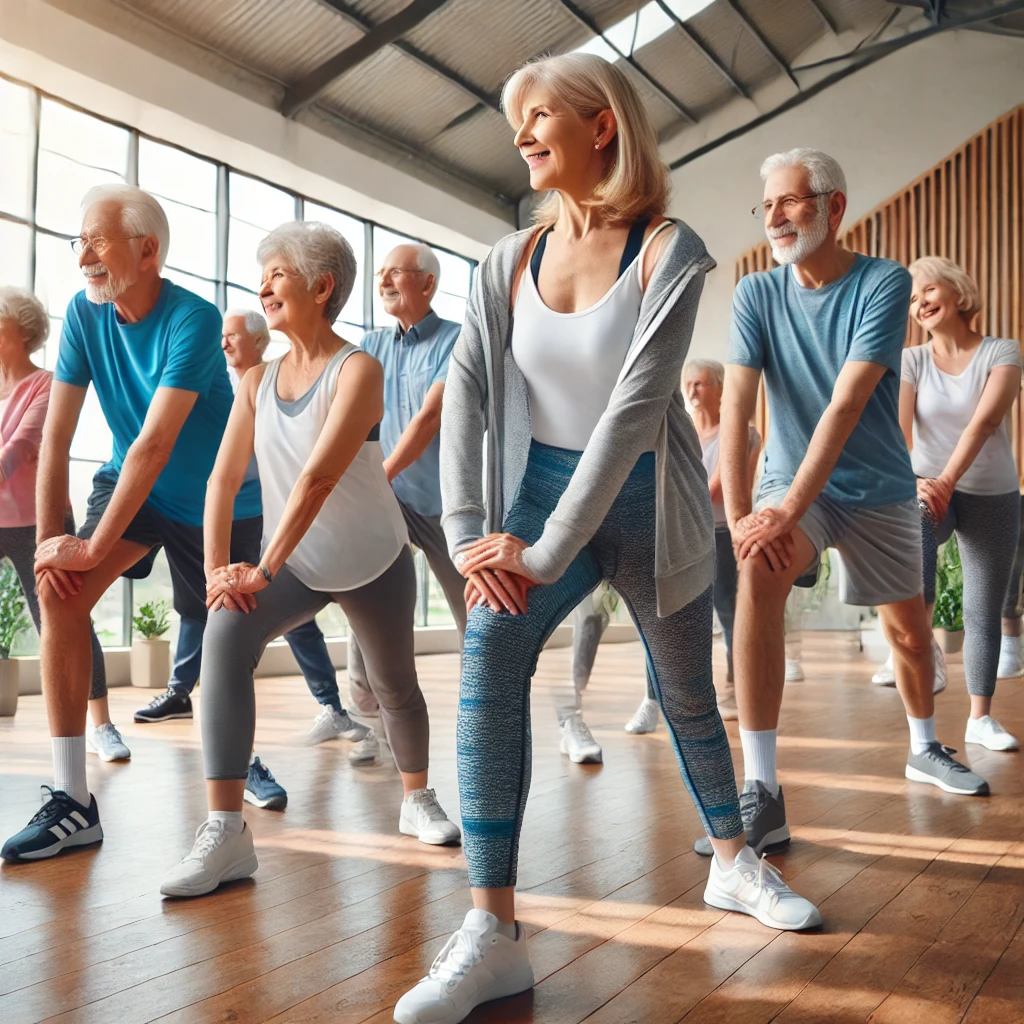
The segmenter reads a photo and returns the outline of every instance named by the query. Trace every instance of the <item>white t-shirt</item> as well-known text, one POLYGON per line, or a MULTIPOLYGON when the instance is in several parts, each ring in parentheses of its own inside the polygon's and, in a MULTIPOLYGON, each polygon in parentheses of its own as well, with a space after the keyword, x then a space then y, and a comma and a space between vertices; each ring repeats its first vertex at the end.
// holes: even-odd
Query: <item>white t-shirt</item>
MULTIPOLYGON (((701 439, 702 461, 705 468, 709 483, 717 465, 719 457, 719 446, 720 430, 716 430, 708 439, 701 439)), ((724 503, 712 501, 715 529, 727 528, 727 520, 724 503)), ((749 449, 748 454, 760 446, 761 439, 757 429, 750 425, 749 432, 749 449)))
MULTIPOLYGON (((931 342, 905 349, 903 353, 901 379, 914 387, 916 398, 911 459, 917 477, 934 478, 941 474, 961 437, 975 414, 992 369, 999 366, 1021 367, 1020 345, 1016 340, 985 337, 968 365, 959 375, 951 375, 936 367, 931 342)), ((1016 492, 1019 486, 1007 416, 1000 428, 987 439, 973 463, 957 484, 957 490, 976 495, 994 495, 1016 492)))

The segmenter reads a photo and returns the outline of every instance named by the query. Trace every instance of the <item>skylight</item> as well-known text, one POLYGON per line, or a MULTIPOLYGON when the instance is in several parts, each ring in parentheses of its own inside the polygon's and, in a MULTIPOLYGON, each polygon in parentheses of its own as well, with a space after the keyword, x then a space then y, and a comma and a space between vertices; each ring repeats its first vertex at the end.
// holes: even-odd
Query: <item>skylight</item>
MULTIPOLYGON (((675 23, 656 0, 652 0, 637 11, 605 30, 603 34, 596 36, 583 45, 577 48, 578 52, 593 53, 611 62, 619 59, 620 52, 627 57, 673 28, 675 23)), ((711 4, 715 0, 665 0, 665 4, 681 21, 686 21, 711 4)))

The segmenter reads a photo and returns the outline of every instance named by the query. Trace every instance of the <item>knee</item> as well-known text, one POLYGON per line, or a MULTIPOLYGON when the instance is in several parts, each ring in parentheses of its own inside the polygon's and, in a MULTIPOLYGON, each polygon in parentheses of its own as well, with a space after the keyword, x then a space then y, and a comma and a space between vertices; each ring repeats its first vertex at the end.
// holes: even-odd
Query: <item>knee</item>
POLYGON ((932 643, 932 635, 927 623, 923 620, 919 623, 901 623, 891 624, 886 631, 889 642, 893 649, 902 656, 914 660, 930 655, 932 643))
POLYGON ((738 567, 738 591, 753 595, 759 603, 763 603, 783 605, 789 590, 789 581, 783 572, 775 572, 761 554, 740 560, 738 567))
POLYGON ((42 622, 61 623, 63 628, 73 628, 77 625, 87 628, 89 621, 89 615, 90 609, 80 597, 74 596, 62 598, 50 585, 43 585, 38 594, 38 599, 41 618, 42 622))

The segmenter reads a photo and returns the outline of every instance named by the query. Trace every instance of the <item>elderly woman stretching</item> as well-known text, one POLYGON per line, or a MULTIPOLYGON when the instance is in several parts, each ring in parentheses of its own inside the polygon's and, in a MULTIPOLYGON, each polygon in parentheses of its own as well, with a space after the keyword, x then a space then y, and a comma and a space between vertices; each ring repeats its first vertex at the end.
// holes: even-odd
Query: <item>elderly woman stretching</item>
POLYGON ((320 223, 293 223, 280 226, 262 241, 256 253, 263 269, 260 295, 270 328, 286 334, 292 347, 282 358, 251 368, 240 383, 207 493, 204 526, 210 615, 203 644, 202 724, 209 816, 198 830, 192 851, 165 879, 160 892, 173 896, 195 896, 212 891, 222 882, 252 875, 258 867, 251 832, 242 820, 243 795, 255 723, 253 671, 267 643, 313 618, 329 601, 336 601, 359 636, 370 681, 405 789, 398 829, 434 845, 458 840, 460 830, 446 818, 427 782, 429 725, 426 706, 417 679, 413 653, 414 567, 402 514, 385 475, 378 436, 383 407, 383 374, 379 363, 334 333, 332 327, 352 289, 356 266, 352 249, 338 232, 320 223), (264 540, 260 564, 227 564, 232 505, 254 453, 258 461, 263 496, 264 540))

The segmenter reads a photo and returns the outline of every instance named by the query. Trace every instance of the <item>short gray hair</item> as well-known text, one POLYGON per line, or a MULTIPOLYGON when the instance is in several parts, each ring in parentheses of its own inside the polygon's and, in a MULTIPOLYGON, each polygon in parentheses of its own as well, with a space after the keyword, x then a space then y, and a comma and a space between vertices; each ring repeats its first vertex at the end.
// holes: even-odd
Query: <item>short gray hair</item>
POLYGON ((23 336, 28 354, 32 354, 43 346, 49 334, 50 324, 48 315, 43 305, 38 298, 29 292, 12 286, 1 286, 0 291, 0 320, 12 320, 17 324, 23 336))
MULTIPOLYGON (((809 173, 811 191, 817 193, 825 193, 840 192, 847 196, 847 186, 844 172, 838 162, 834 158, 819 150, 808 148, 795 148, 788 151, 776 153, 764 160, 759 173, 764 181, 775 170, 782 168, 801 167, 809 173)), ((823 208, 827 201, 827 197, 823 195, 818 200, 819 208, 823 208)))
POLYGON ((717 361, 704 359, 695 359, 689 361, 684 365, 683 376, 684 381, 701 372, 707 371, 712 377, 720 388, 724 386, 725 370, 723 364, 717 361))
POLYGON ((417 265, 418 269, 433 276, 434 284, 430 297, 431 299, 439 287, 441 269, 438 257, 431 247, 423 243, 417 243, 412 246, 417 251, 417 265))
POLYGON ((167 258, 170 241, 170 229, 165 211, 157 199, 149 193, 137 187, 121 183, 96 185, 87 191, 81 203, 81 211, 83 215, 95 204, 112 200, 120 205, 122 228, 128 236, 155 236, 158 244, 158 270, 162 272, 167 258))
POLYGON ((224 322, 233 317, 239 317, 243 319, 246 332, 255 339, 256 351, 261 354, 266 348, 270 340, 270 333, 265 317, 256 310, 243 308, 233 308, 226 311, 223 316, 224 322))
POLYGON ((334 288, 325 305, 324 314, 331 325, 337 319, 351 294, 356 274, 356 258, 350 245, 339 231, 322 222, 295 221, 286 223, 276 228, 260 242, 257 251, 257 259, 262 267, 273 257, 280 257, 305 280, 307 287, 312 291, 323 275, 330 274, 334 281, 334 288))

